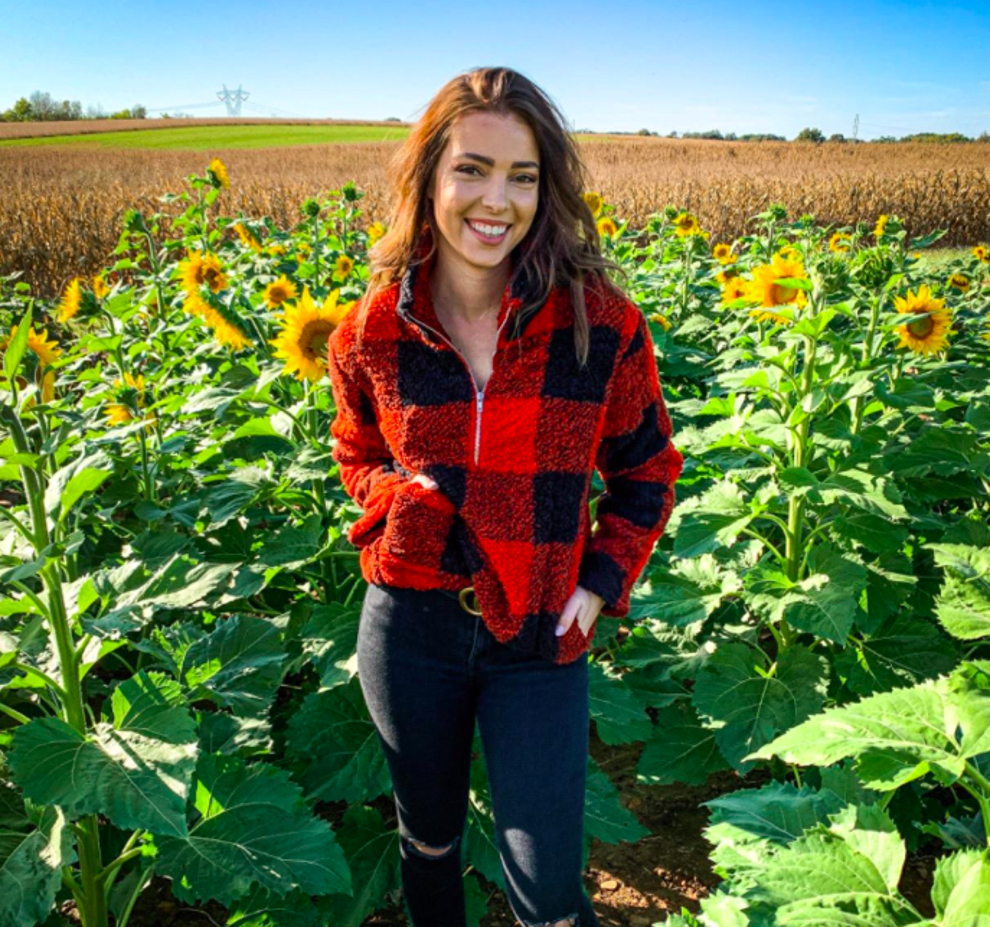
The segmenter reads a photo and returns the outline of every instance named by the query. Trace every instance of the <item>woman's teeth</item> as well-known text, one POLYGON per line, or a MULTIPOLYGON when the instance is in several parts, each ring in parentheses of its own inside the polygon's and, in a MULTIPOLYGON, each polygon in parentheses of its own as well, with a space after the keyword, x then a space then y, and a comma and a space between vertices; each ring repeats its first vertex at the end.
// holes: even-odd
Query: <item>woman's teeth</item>
POLYGON ((468 223, 471 228, 480 234, 486 237, 496 239, 502 237, 507 230, 508 226, 504 225, 495 226, 479 225, 469 221, 468 223))

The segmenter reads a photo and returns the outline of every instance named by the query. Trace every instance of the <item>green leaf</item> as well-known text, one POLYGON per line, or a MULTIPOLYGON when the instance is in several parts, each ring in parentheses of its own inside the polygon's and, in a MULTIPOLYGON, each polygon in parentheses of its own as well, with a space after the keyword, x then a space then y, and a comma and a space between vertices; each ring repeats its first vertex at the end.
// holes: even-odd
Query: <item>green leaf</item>
POLYGON ((4 352, 4 371, 8 380, 13 381, 19 370, 22 360, 27 349, 29 331, 33 324, 33 299, 28 304, 22 317, 17 325, 17 331, 4 352))
POLYGON ((331 602, 327 605, 314 607, 308 621, 299 633, 299 641, 308 664, 319 674, 321 687, 327 689, 348 683, 357 673, 356 643, 360 620, 360 609, 345 606, 338 602, 331 602))
POLYGON ((689 500, 680 507, 681 513, 674 544, 674 553, 680 558, 691 558, 724 546, 731 546, 742 529, 746 527, 753 518, 740 487, 734 483, 724 481, 714 485, 696 500, 689 500))
POLYGON ((781 653, 775 666, 768 672, 765 666, 767 657, 759 650, 739 642, 721 646, 709 659, 696 680, 692 701, 699 713, 719 723, 716 737, 724 755, 739 772, 746 772, 753 764, 746 761, 755 746, 768 743, 778 731, 785 731, 819 709, 823 703, 826 686, 827 666, 824 658, 797 644, 781 653))
POLYGON ((366 922, 368 917, 385 904, 390 894, 401 887, 399 843, 399 831, 393 827, 385 827, 380 813, 374 808, 356 804, 348 807, 336 831, 336 838, 346 858, 354 888, 353 895, 338 893, 318 901, 322 917, 321 924, 331 924, 335 927, 359 927, 366 922))
POLYGON ((936 862, 934 882, 932 889, 932 901, 941 924, 973 925, 977 927, 985 927, 990 921, 990 865, 986 858, 986 853, 975 850, 964 849, 950 856, 939 858, 936 862))
POLYGON ((297 889, 314 896, 335 892, 351 892, 353 888, 345 857, 328 824, 309 813, 298 786, 291 781, 289 772, 260 762, 247 766, 239 756, 201 756, 196 772, 195 809, 199 815, 185 837, 163 837, 158 842, 155 870, 172 880, 172 891, 179 899, 189 903, 214 899, 226 905, 247 895, 255 883, 281 897, 297 889))
POLYGON ((950 781, 962 774, 966 761, 959 746, 946 732, 947 680, 940 678, 911 688, 882 693, 846 706, 828 709, 793 728, 751 754, 747 759, 768 759, 777 754, 786 762, 820 766, 829 765, 850 756, 860 757, 859 775, 868 787, 883 791, 894 789, 931 769, 938 769, 950 781))
POLYGON ((358 678, 354 677, 348 684, 311 693, 290 717, 286 739, 287 753, 295 761, 305 765, 299 777, 309 801, 369 801, 388 791, 391 781, 384 754, 360 688, 358 678))
POLYGON ((235 615, 219 622, 211 633, 201 638, 185 651, 179 670, 180 679, 190 688, 189 701, 209 698, 221 706, 231 708, 235 715, 260 717, 266 714, 281 680, 286 655, 282 643, 280 630, 268 620, 249 616, 235 615))
POLYGON ((898 612, 876 631, 861 642, 851 644, 836 657, 835 666, 837 673, 846 676, 846 683, 851 690, 863 696, 915 683, 950 671, 958 660, 957 648, 941 633, 933 622, 898 612))
POLYGON ((630 810, 624 807, 620 801, 617 789, 608 777, 594 761, 589 758, 585 803, 585 832, 588 838, 596 838, 604 843, 615 844, 621 841, 634 842, 650 834, 649 830, 640 823, 630 810))
POLYGON ((258 885, 242 898, 235 901, 230 908, 223 927, 318 927, 325 922, 309 894, 300 890, 294 890, 281 897, 258 885))
POLYGON ((113 725, 99 721, 91 735, 83 735, 60 719, 52 717, 33 720, 14 731, 10 765, 15 778, 28 798, 39 803, 60 805, 71 818, 92 813, 104 813, 120 828, 144 828, 156 834, 186 834, 185 800, 195 764, 197 748, 195 729, 177 683, 162 675, 143 671, 118 685, 112 695, 113 725))
POLYGON ((236 471, 227 479, 205 485, 203 491, 203 502, 211 517, 211 528, 215 529, 225 524, 250 505, 263 490, 273 485, 267 472, 257 467, 244 467, 236 471))
POLYGON ((280 567, 290 569, 298 569, 312 561, 320 551, 324 534, 320 516, 314 513, 308 516, 301 525, 285 525, 279 529, 268 539, 256 562, 252 566, 252 570, 264 570, 280 567))
POLYGON ((609 672, 597 662, 589 666, 589 708, 591 717, 595 720, 598 736, 605 743, 612 745, 646 740, 651 736, 652 722, 645 713, 642 706, 620 676, 613 671, 609 672))
POLYGON ((959 640, 975 640, 990 636, 990 554, 987 550, 961 544, 928 544, 927 547, 934 551, 936 562, 945 570, 945 580, 936 603, 936 612, 939 620, 948 632, 959 640))
POLYGON ((812 568, 817 570, 788 591, 781 603, 783 617, 796 628, 840 644, 844 643, 853 625, 858 609, 858 599, 865 583, 866 572, 862 566, 836 552, 826 543, 817 548, 812 568))
POLYGON ((0 923, 7 927, 32 927, 45 921, 54 906, 57 894, 62 886, 62 869, 76 862, 75 838, 61 809, 50 805, 29 814, 19 793, 8 783, 0 783, 0 923))
POLYGON ((703 785, 712 773, 729 768, 716 742, 714 730, 704 725, 692 706, 681 701, 657 712, 657 723, 638 760, 636 770, 638 781, 654 785, 670 785, 676 783, 703 785))

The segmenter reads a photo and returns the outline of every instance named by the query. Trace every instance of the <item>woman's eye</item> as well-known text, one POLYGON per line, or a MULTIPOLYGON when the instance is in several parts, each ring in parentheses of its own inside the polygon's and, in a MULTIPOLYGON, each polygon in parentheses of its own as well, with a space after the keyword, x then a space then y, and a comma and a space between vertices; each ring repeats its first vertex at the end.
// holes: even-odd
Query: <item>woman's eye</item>
MULTIPOLYGON (((534 184, 537 182, 537 178, 533 175, 529 174, 523 174, 525 175, 520 175, 515 179, 524 181, 528 184, 534 184)), ((456 172, 478 171, 477 167, 473 165, 463 165, 455 169, 456 172)))

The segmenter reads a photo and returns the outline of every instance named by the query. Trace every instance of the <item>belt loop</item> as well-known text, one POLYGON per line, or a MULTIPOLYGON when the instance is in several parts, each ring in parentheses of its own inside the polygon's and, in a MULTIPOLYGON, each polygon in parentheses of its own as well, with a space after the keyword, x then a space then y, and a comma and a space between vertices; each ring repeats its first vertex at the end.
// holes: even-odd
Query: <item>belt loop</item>
POLYGON ((477 606, 477 597, 473 586, 469 586, 460 590, 458 598, 462 608, 467 612, 471 614, 479 616, 483 614, 477 606), (468 603, 469 594, 473 595, 474 601, 474 607, 471 607, 468 603))

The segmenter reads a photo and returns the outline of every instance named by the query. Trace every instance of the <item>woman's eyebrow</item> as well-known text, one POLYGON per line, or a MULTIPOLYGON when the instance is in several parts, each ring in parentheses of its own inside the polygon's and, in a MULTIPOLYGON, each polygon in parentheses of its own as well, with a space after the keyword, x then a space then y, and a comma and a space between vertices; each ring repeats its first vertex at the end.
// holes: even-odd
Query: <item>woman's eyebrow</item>
MULTIPOLYGON (((488 157, 480 154, 468 152, 465 152, 455 156, 473 159, 483 163, 489 166, 494 166, 494 159, 488 157)), ((514 161, 511 166, 513 168, 526 167, 539 168, 539 163, 534 161, 514 161)))

